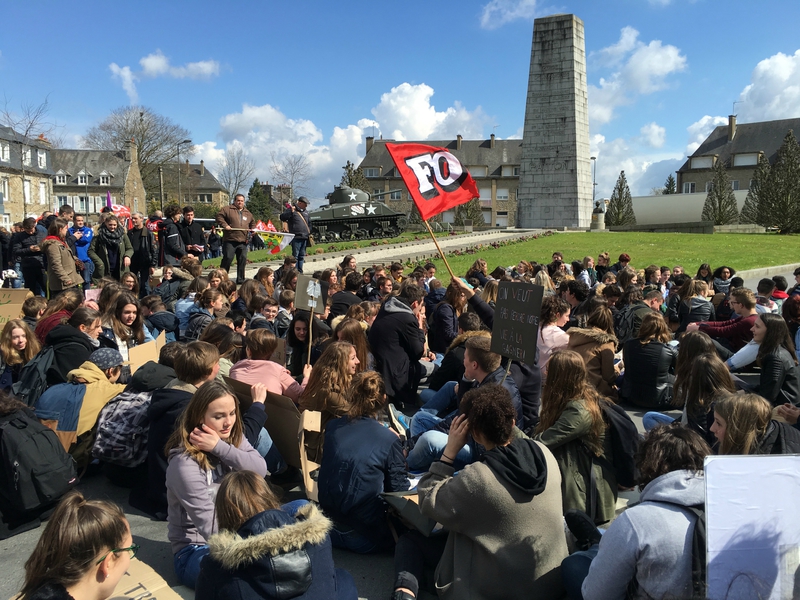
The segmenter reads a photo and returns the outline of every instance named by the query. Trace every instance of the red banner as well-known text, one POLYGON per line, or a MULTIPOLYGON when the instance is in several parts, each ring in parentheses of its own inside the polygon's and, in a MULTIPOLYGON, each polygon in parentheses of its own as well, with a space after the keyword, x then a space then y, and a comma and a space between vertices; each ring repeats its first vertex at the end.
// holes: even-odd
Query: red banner
POLYGON ((427 219, 480 196, 474 180, 458 159, 446 149, 416 143, 400 144, 387 143, 386 146, 423 220, 427 219))

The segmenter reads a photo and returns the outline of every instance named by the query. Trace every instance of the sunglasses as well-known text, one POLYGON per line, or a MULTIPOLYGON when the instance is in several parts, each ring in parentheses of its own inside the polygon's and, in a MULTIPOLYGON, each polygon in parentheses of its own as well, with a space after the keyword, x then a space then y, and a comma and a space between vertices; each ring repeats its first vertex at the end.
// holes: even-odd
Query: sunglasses
POLYGON ((130 559, 134 558, 141 546, 134 544, 129 547, 117 549, 113 549, 108 553, 101 558, 96 562, 96 566, 103 562, 110 553, 114 553, 114 554, 127 551, 130 552, 130 559))

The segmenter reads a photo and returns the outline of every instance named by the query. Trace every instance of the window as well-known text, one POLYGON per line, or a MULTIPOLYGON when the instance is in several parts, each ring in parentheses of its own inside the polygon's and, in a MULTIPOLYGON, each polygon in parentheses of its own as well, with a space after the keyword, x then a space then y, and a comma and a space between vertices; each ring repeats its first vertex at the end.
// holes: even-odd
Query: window
POLYGON ((504 200, 502 201, 507 201, 509 198, 509 189, 507 188, 497 188, 496 195, 497 200, 499 201, 504 200))
POLYGON ((46 169, 47 165, 47 159, 45 150, 37 150, 38 166, 39 169, 46 169))
POLYGON ((683 185, 683 193, 695 193, 696 185, 694 182, 684 182, 683 185))
POLYGON ((520 168, 519 166, 515 166, 513 169, 513 175, 515 176, 519 176, 520 174, 520 168))
POLYGON ((107 175, 101 175, 100 178, 100 185, 109 185, 110 183, 110 177, 107 175))
POLYGON ((59 185, 66 185, 67 181, 67 179, 66 175, 61 174, 56 176, 56 184, 59 185))
POLYGON ((9 144, 5 143, 0 144, 0 160, 4 162, 10 162, 10 149, 9 144))
POLYGON ((94 209, 87 204, 87 196, 78 196, 78 212, 84 212, 82 213, 90 212, 94 212, 94 209))
MULTIPOLYGON (((380 188, 375 188, 374 190, 373 188, 372 194, 373 196, 377 196, 382 193, 383 190, 379 189, 380 188)), ((380 199, 380 197, 377 198, 380 199)))
POLYGON ((705 186, 705 190, 706 192, 710 192, 713 188, 713 182, 709 181, 710 182, 706 182, 705 186))
POLYGON ((78 184, 81 185, 86 185, 87 183, 87 176, 84 174, 79 174, 78 177, 78 184))
POLYGON ((402 196, 402 191, 400 190, 395 190, 391 192, 390 197, 391 200, 401 200, 402 196))
POLYGON ((485 187, 487 188, 479 188, 479 192, 480 198, 483 201, 491 201, 492 196, 490 187, 485 187))
POLYGON ((757 165, 758 161, 758 153, 749 153, 747 154, 738 154, 734 155, 733 160, 733 167, 742 166, 753 166, 757 165))
POLYGON ((363 169, 365 177, 379 177, 380 175, 380 168, 365 168, 363 169))
POLYGON ((212 194, 199 194, 197 197, 197 202, 206 203, 211 203, 212 201, 212 194))
MULTIPOLYGON (((57 204, 59 207, 68 204, 68 196, 64 195, 60 195, 58 196, 57 197, 57 204)), ((78 212, 81 212, 86 209, 82 209, 78 212)))
POLYGON ((739 181, 737 180, 732 180, 731 183, 731 188, 733 191, 737 191, 740 189, 739 186, 739 181))
POLYGON ((31 164, 31 152, 30 148, 27 148, 23 147, 22 152, 22 161, 25 166, 30 166, 31 164))
POLYGON ((691 169, 703 169, 707 168, 709 169, 713 167, 713 157, 700 157, 691 159, 691 169))
POLYGON ((468 168, 469 173, 474 177, 486 177, 488 173, 488 168, 485 166, 473 166, 468 168))
POLYGON ((45 181, 40 181, 39 186, 39 204, 47 204, 47 185, 45 181))
POLYGON ((30 180, 25 180, 23 183, 23 194, 25 204, 30 203, 31 191, 31 184, 30 180))
POLYGON ((8 178, 0 179, 0 192, 3 201, 9 201, 9 187, 8 178))
POLYGON ((507 165, 502 166, 501 175, 504 177, 519 176, 519 166, 507 165))

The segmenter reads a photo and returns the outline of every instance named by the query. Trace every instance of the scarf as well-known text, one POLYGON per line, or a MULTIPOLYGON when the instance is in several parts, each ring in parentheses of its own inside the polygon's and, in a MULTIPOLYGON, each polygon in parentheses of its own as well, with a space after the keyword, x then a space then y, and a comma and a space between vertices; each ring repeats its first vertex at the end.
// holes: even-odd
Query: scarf
POLYGON ((125 233, 124 229, 119 225, 113 233, 104 226, 100 226, 95 236, 100 238, 102 242, 109 246, 118 246, 125 233))
POLYGON ((50 235, 49 235, 44 239, 47 240, 54 240, 60 243, 66 247, 66 245, 65 241, 60 238, 61 237, 50 235))
POLYGON ((719 293, 728 294, 730 288, 730 284, 731 280, 730 279, 726 280, 721 279, 717 277, 714 277, 713 282, 713 286, 715 290, 719 293))

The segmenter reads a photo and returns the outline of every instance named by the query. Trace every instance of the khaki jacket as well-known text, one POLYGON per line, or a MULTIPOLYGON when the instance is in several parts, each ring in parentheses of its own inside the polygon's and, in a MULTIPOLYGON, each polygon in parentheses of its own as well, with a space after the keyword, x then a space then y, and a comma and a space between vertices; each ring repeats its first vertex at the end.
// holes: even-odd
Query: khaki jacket
POLYGON ((60 291, 77 286, 82 283, 83 279, 77 271, 74 255, 67 244, 56 239, 48 238, 42 244, 42 248, 47 257, 48 265, 47 273, 48 277, 48 286, 50 291, 60 291))

